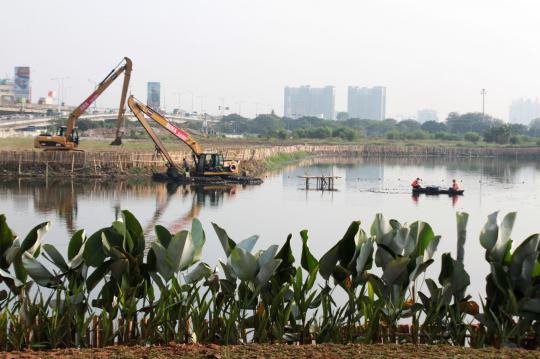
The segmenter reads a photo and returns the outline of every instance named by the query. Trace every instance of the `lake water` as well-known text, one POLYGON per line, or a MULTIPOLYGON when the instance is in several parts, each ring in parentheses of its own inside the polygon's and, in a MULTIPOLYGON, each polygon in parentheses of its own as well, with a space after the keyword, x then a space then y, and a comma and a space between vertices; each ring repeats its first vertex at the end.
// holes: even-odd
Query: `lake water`
POLYGON ((344 233, 352 220, 361 220, 363 228, 368 231, 376 213, 408 223, 420 219, 431 224, 435 232, 442 237, 430 275, 436 279, 440 255, 445 252, 456 253, 456 232, 455 211, 465 211, 470 214, 464 266, 471 276, 470 294, 474 296, 484 291, 484 278, 489 269, 483 258, 484 252, 478 241, 478 236, 488 214, 498 210, 503 214, 512 211, 519 211, 512 238, 519 243, 529 235, 540 231, 540 163, 489 159, 396 158, 359 158, 342 161, 331 159, 318 159, 292 166, 266 176, 262 185, 246 187, 241 186, 217 187, 198 190, 188 187, 173 187, 148 181, 110 182, 102 180, 38 180, 32 179, 0 180, 0 213, 6 214, 10 226, 22 237, 35 225, 43 221, 52 221, 52 227, 44 240, 57 246, 62 253, 66 253, 69 235, 78 229, 85 228, 88 234, 108 225, 119 216, 121 209, 129 209, 141 222, 149 238, 153 238, 153 226, 160 223, 175 232, 188 227, 194 215, 202 221, 208 239, 203 254, 204 260, 213 266, 224 254, 211 225, 212 221, 225 228, 233 239, 240 240, 256 233, 261 236, 256 248, 265 248, 272 244, 282 244, 288 233, 293 233, 295 256, 299 259, 300 245, 299 230, 309 229, 310 245, 315 256, 320 258, 344 233), (412 197, 410 191, 410 183, 414 177, 421 177, 425 185, 431 184, 447 187, 455 177, 465 191, 465 195, 453 198, 445 195, 412 197), (340 176, 335 185, 337 190, 332 192, 305 191, 303 180, 297 177, 306 174, 340 176))

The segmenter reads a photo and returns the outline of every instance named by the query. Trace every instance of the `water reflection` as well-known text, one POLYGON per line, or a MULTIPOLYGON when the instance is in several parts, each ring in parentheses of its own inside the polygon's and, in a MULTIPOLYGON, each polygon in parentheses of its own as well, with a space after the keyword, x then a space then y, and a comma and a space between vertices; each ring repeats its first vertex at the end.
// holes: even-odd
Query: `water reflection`
POLYGON ((186 228, 194 217, 198 216, 203 206, 216 207, 222 205, 223 201, 235 195, 242 186, 234 184, 200 186, 156 183, 144 180, 115 182, 92 179, 81 180, 67 179, 55 179, 46 181, 32 178, 22 178, 18 179, 0 179, 0 198, 7 200, 11 198, 16 202, 24 203, 24 200, 31 199, 34 212, 47 216, 54 214, 64 223, 68 233, 72 234, 82 227, 76 223, 81 199, 89 199, 95 204, 105 201, 112 202, 115 221, 121 218, 122 203, 121 197, 133 197, 138 199, 146 197, 155 197, 155 208, 150 218, 144 227, 144 233, 152 237, 154 226, 158 224, 170 206, 171 202, 191 203, 188 210, 180 214, 170 223, 161 223, 174 232, 186 228))

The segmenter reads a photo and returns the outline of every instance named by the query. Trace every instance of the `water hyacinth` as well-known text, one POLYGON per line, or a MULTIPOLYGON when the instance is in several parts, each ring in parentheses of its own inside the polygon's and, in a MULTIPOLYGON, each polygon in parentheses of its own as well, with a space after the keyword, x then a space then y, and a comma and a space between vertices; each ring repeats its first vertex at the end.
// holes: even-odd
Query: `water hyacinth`
POLYGON ((540 346, 540 235, 534 234, 512 249, 511 231, 517 214, 509 213, 500 220, 498 213, 491 214, 479 237, 491 270, 486 278, 486 297, 475 299, 466 293, 471 280, 463 263, 468 215, 457 212, 457 259, 449 253, 436 254, 440 238, 428 223, 419 221, 406 225, 377 213, 367 233, 356 220, 325 254, 318 259, 310 252, 308 230, 301 231, 298 238, 302 246, 299 262, 294 256, 291 248, 292 234, 282 244, 255 251, 258 235, 234 241, 221 226, 212 223, 226 258, 210 265, 201 261, 206 235, 200 222, 194 218, 190 229, 172 233, 162 226, 155 226, 156 238, 148 246, 140 222, 128 211, 123 211, 121 219, 87 237, 82 229, 71 237, 65 256, 44 240, 49 223, 37 224, 22 241, 11 231, 4 215, 0 215, 0 343, 2 350, 41 349, 65 347, 97 347, 114 344, 164 344, 169 342, 234 344, 244 342, 351 343, 399 343, 403 342, 481 346, 517 346, 532 348, 540 346), (426 271, 435 261, 440 261, 441 269, 438 278, 424 278, 426 271), (337 290, 347 294, 342 303, 335 301, 337 290))

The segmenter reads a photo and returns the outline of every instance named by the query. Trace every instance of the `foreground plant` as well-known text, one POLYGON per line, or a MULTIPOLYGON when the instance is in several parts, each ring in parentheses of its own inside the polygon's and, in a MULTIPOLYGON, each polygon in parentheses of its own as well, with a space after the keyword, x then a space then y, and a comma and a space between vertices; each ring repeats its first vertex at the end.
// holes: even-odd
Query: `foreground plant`
POLYGON ((486 297, 479 300, 482 308, 467 294, 470 278, 463 265, 468 217, 467 213, 457 213, 457 258, 446 252, 440 256, 441 271, 436 279, 426 278, 426 271, 439 257, 435 255, 440 238, 426 222, 402 223, 377 215, 368 232, 364 231, 358 221, 353 222, 338 241, 319 259, 309 249, 307 230, 302 231, 299 237, 302 247, 298 264, 293 254, 290 234, 281 247, 273 245, 263 250, 256 250, 258 235, 236 242, 218 225, 212 224, 226 257, 215 268, 201 261, 206 235, 200 222, 194 218, 190 231, 171 233, 162 226, 155 226, 156 239, 148 243, 138 220, 129 211, 123 211, 121 219, 87 237, 82 229, 71 236, 66 257, 50 244, 41 242, 50 224, 44 223, 34 227, 22 241, 11 231, 4 216, 0 215, 0 344, 2 350, 40 349, 64 347, 93 347, 114 344, 157 344, 194 342, 228 344, 252 342, 345 343, 395 343, 402 342, 482 346, 515 346, 534 348, 540 344, 540 236, 536 234, 529 237, 512 251, 511 233, 516 213, 507 214, 499 223, 497 213, 491 214, 479 237, 491 269, 486 279, 486 297))

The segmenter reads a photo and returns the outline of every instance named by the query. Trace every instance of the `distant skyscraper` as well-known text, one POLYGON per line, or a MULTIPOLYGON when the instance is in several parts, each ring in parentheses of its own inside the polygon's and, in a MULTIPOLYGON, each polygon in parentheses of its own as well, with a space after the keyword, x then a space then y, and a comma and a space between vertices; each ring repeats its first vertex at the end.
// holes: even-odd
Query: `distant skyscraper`
POLYGON ((295 118, 295 119, 304 116, 313 116, 323 118, 329 120, 335 120, 335 101, 334 86, 328 86, 321 88, 313 88, 309 86, 302 86, 300 87, 285 87, 284 92, 284 117, 295 118))
POLYGON ((540 103, 537 97, 534 101, 531 99, 522 99, 515 100, 510 107, 509 116, 509 122, 519 124, 528 125, 532 120, 540 117, 540 103))
POLYGON ((147 85, 147 103, 149 107, 156 110, 160 110, 160 82, 148 82, 147 85))
POLYGON ((423 109, 417 111, 417 121, 421 123, 423 123, 429 121, 438 121, 438 118, 437 111, 430 109, 423 109))
POLYGON ((386 100, 386 87, 374 87, 372 88, 348 86, 348 117, 351 118, 378 120, 385 120, 386 100))
POLYGON ((25 103, 31 101, 30 74, 30 67, 24 66, 22 67, 15 67, 14 86, 14 90, 15 98, 16 102, 20 102, 25 103))

